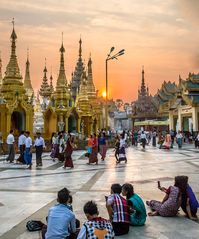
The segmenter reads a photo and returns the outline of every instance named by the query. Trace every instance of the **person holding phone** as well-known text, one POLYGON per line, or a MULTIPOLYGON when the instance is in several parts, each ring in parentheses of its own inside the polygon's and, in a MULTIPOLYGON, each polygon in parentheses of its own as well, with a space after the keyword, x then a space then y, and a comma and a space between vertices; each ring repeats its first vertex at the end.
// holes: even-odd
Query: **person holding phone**
POLYGON ((151 216, 155 216, 159 215, 165 217, 169 217, 176 216, 180 207, 181 203, 181 192, 180 188, 181 182, 181 180, 178 175, 175 179, 174 185, 169 187, 167 190, 165 187, 160 187, 160 181, 158 184, 158 189, 165 193, 166 194, 162 201, 162 202, 154 200, 148 201, 146 201, 146 204, 151 208, 152 212, 149 212, 148 215, 151 216))

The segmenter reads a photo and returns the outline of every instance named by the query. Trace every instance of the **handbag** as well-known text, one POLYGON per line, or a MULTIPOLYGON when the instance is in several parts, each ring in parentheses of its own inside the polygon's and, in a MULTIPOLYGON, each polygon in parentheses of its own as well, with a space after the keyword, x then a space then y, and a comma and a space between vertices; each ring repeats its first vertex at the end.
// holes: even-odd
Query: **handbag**
POLYGON ((32 231, 38 231, 42 230, 42 229, 45 224, 40 221, 35 220, 31 220, 27 222, 26 225, 27 230, 31 232, 32 231))

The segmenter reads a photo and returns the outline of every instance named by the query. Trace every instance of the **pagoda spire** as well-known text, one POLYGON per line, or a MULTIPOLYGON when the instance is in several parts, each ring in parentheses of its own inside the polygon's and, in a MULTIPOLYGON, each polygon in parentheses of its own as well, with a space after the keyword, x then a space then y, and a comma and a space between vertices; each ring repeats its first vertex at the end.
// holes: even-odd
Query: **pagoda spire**
POLYGON ((82 41, 80 36, 79 45, 79 59, 83 58, 82 57, 82 41))
POLYGON ((27 90, 32 90, 33 93, 33 89, 30 78, 30 69, 29 54, 29 49, 27 49, 27 57, 26 66, 25 77, 24 82, 24 86, 26 90, 29 89, 27 90))
POLYGON ((144 96, 142 97, 146 96, 147 92, 146 91, 145 80, 144 73, 145 75, 144 69, 144 65, 142 68, 142 78, 141 89, 140 94, 141 92, 141 96, 144 96))
POLYGON ((57 87, 65 87, 67 85, 67 81, 65 73, 64 60, 64 55, 65 49, 63 45, 63 32, 62 34, 62 42, 60 50, 60 66, 59 73, 57 81, 57 87))
POLYGON ((11 53, 10 60, 6 68, 5 77, 5 79, 10 78, 20 80, 22 79, 22 75, 21 77, 20 72, 17 60, 16 51, 16 42, 17 36, 15 32, 14 25, 14 17, 12 22, 13 26, 13 29, 10 37, 11 41, 11 53))
POLYGON ((95 91, 95 87, 93 82, 92 67, 91 53, 88 61, 88 73, 87 84, 87 88, 89 93, 96 93, 95 91))
POLYGON ((2 63, 1 54, 1 50, 0 53, 0 88, 2 84, 2 63))
POLYGON ((51 91, 50 87, 48 83, 47 74, 46 61, 46 57, 45 59, 45 64, 44 71, 43 69, 44 74, 42 82, 39 93, 40 95, 41 96, 45 98, 49 97, 51 95, 51 91))
POLYGON ((53 83, 52 70, 52 66, 51 68, 51 72, 50 79, 50 83, 51 93, 55 92, 54 91, 53 83))

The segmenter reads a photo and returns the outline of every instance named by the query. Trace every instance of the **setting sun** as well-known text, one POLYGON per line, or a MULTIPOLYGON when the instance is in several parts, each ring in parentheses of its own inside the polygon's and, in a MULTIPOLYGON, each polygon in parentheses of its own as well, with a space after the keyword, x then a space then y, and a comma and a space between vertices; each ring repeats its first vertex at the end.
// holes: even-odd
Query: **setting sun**
POLYGON ((104 90, 102 93, 103 98, 106 98, 106 92, 104 90))

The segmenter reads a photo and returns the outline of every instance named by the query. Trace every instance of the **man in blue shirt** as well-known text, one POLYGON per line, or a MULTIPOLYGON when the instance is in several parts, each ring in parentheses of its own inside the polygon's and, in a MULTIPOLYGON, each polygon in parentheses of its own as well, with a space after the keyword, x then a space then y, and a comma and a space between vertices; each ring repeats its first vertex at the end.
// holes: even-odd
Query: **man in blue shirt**
POLYGON ((71 235, 76 232, 76 221, 74 213, 70 210, 69 210, 67 206, 67 202, 69 198, 69 191, 65 188, 64 188, 58 192, 58 199, 57 197, 58 204, 51 208, 49 210, 48 216, 47 231, 44 238, 47 239, 70 239, 74 238, 74 235, 71 235))

